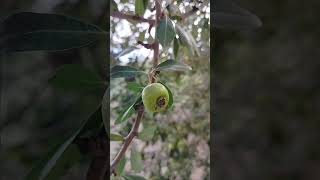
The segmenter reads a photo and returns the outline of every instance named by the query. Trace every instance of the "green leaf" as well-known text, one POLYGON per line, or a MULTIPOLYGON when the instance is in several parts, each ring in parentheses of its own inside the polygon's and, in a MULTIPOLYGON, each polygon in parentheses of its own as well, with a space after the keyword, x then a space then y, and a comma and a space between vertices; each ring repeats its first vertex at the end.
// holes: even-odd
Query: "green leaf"
POLYGON ((135 14, 139 16, 143 16, 148 5, 148 0, 135 0, 135 14))
POLYGON ((116 173, 120 175, 122 175, 125 167, 126 162, 126 158, 124 156, 119 162, 116 168, 116 173))
POLYGON ((142 91, 144 87, 139 84, 136 82, 128 82, 127 85, 127 89, 134 92, 142 92, 142 91))
POLYGON ((121 112, 119 116, 115 121, 115 124, 119 124, 125 122, 134 112, 134 105, 135 105, 140 102, 142 101, 141 96, 141 94, 133 103, 129 103, 131 104, 121 112))
POLYGON ((138 39, 139 41, 143 42, 144 41, 146 32, 144 31, 142 32, 140 32, 138 39))
POLYGON ((226 29, 240 30, 257 28, 261 26, 262 24, 261 20, 256 16, 250 12, 240 7, 235 3, 229 0, 217 0, 215 4, 216 10, 214 14, 213 22, 214 21, 213 25, 217 28, 226 29))
POLYGON ((53 180, 60 179, 63 175, 67 174, 69 169, 80 162, 83 158, 83 156, 80 151, 76 144, 71 144, 57 161, 56 165, 53 168, 45 179, 48 180, 53 180))
POLYGON ((167 60, 159 64, 156 68, 157 71, 184 71, 191 70, 193 69, 189 66, 185 64, 181 63, 178 62, 172 59, 168 59, 170 60, 167 60))
POLYGON ((118 11, 118 7, 116 2, 113 0, 111 0, 111 5, 110 9, 111 9, 110 13, 115 12, 113 11, 118 11))
POLYGON ((159 40, 159 41, 163 48, 167 48, 173 40, 175 38, 175 34, 176 35, 174 26, 171 20, 166 16, 160 21, 160 22, 158 26, 157 27, 156 32, 156 36, 159 40))
POLYGON ((138 138, 145 141, 151 140, 153 138, 155 131, 157 128, 157 126, 153 125, 149 125, 145 124, 142 131, 138 134, 138 138))
MULTIPOLYGON (((62 143, 57 145, 41 160, 36 164, 28 174, 25 179, 28 180, 35 180, 33 179, 41 180, 45 179, 54 167, 56 166, 57 162, 69 148, 71 144, 82 131, 84 130, 91 118, 91 117, 95 115, 95 113, 94 113, 90 115, 90 117, 83 121, 79 128, 68 138, 62 143)), ((99 111, 97 112, 100 112, 100 106, 98 107, 99 111)))
POLYGON ((168 107, 167 109, 171 108, 173 104, 173 95, 171 91, 168 86, 167 86, 162 82, 159 81, 159 83, 163 84, 167 89, 169 94, 169 98, 168 107))
POLYGON ((121 112, 119 116, 115 121, 115 125, 125 122, 134 112, 134 104, 133 104, 129 106, 121 112))
POLYGON ((133 147, 132 145, 131 149, 131 153, 130 157, 131 167, 135 172, 141 172, 143 168, 142 157, 141 158, 141 153, 137 151, 137 150, 134 145, 133 147))
POLYGON ((109 86, 105 91, 105 92, 102 99, 101 106, 101 110, 102 118, 106 133, 107 133, 108 137, 110 137, 109 128, 110 130, 110 121, 109 123, 110 111, 109 105, 110 99, 110 91, 109 86))
POLYGON ((99 132, 100 129, 103 128, 102 110, 102 106, 100 105, 98 109, 90 116, 88 121, 84 127, 82 129, 78 136, 79 137, 83 137, 96 136, 99 132))
POLYGON ((73 91, 77 92, 82 91, 86 91, 94 89, 101 89, 105 88, 105 85, 103 81, 98 75, 91 71, 77 64, 68 64, 63 66, 57 70, 54 76, 49 79, 49 83, 53 85, 54 87, 65 90, 69 91, 73 91))
POLYGON ((111 68, 111 78, 132 77, 133 77, 139 74, 147 74, 143 71, 137 70, 136 68, 129 66, 124 66, 116 65, 111 68))
POLYGON ((195 40, 191 33, 189 31, 177 24, 175 26, 177 34, 179 35, 179 39, 181 39, 182 45, 186 46, 190 51, 192 55, 200 56, 200 52, 199 48, 198 48, 195 40))
POLYGON ((111 132, 110 136, 110 140, 113 141, 123 141, 124 139, 124 137, 120 135, 116 134, 112 134, 111 132))
POLYGON ((123 177, 127 180, 146 180, 144 177, 130 174, 126 173, 123 175, 121 176, 123 177))
POLYGON ((64 50, 86 46, 99 40, 106 39, 107 33, 101 30, 101 29, 94 25, 86 23, 71 17, 55 14, 49 14, 26 12, 20 12, 7 17, 1 24, 2 28, 0 32, 0 49, 7 52, 22 51, 49 50, 51 51, 64 50))
POLYGON ((174 45, 173 49, 174 53, 174 57, 177 58, 178 57, 178 53, 180 45, 179 40, 176 38, 174 38, 174 45))

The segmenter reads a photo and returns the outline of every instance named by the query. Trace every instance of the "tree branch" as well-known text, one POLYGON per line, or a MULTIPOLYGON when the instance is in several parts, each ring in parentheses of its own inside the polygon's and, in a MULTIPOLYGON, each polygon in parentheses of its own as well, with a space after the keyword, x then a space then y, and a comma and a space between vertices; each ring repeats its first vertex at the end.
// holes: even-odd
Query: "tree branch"
POLYGON ((146 22, 150 24, 151 25, 152 25, 156 22, 155 21, 151 19, 147 19, 137 15, 129 15, 116 11, 115 11, 110 15, 113 17, 121 19, 126 19, 142 22, 146 22))
MULTIPOLYGON (((140 104, 137 108, 138 113, 134 123, 133 127, 130 132, 125 138, 124 142, 120 150, 117 154, 116 156, 111 163, 110 169, 110 173, 114 173, 116 175, 115 169, 120 160, 124 157, 125 153, 135 136, 139 135, 138 134, 139 125, 144 113, 144 106, 140 104)), ((157 26, 159 21, 160 21, 161 15, 161 0, 156 0, 155 3, 156 15, 155 20, 150 20, 137 16, 126 15, 118 12, 114 12, 111 16, 125 19, 129 19, 136 20, 144 22, 149 22, 150 26, 157 26)), ((153 48, 154 52, 153 65, 153 67, 149 73, 149 82, 150 84, 155 82, 156 80, 156 71, 154 71, 154 68, 158 65, 159 61, 159 42, 156 38, 153 44, 144 44, 141 42, 139 43, 147 48, 153 48)))
POLYGON ((191 8, 193 9, 187 12, 182 15, 181 16, 181 20, 184 20, 188 17, 195 13, 200 9, 194 6, 191 8))
POLYGON ((144 112, 144 106, 142 105, 138 107, 138 114, 136 119, 135 120, 133 127, 130 132, 125 138, 124 142, 120 150, 116 156, 111 163, 110 170, 111 173, 115 173, 114 171, 116 167, 116 166, 123 157, 124 156, 127 149, 131 143, 134 137, 138 135, 138 131, 141 119, 142 119, 144 112))
MULTIPOLYGON (((153 68, 157 68, 156 67, 159 63, 159 43, 158 39, 155 39, 153 46, 154 52, 153 64, 153 68)), ((160 20, 161 14, 161 2, 160 0, 156 0, 155 3, 156 15, 155 22, 155 26, 157 26, 160 20)), ((156 82, 156 77, 155 70, 154 72, 152 68, 149 74, 150 83, 152 83, 156 82)))
POLYGON ((141 41, 136 42, 141 45, 147 49, 154 49, 154 43, 150 44, 146 43, 144 43, 141 41))

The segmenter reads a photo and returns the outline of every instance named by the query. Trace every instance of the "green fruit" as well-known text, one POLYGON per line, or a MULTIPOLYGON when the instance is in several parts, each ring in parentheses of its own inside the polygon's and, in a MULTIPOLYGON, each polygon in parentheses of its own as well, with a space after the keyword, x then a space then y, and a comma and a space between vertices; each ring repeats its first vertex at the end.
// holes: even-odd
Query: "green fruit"
POLYGON ((162 112, 166 110, 168 105, 169 99, 169 95, 168 91, 166 87, 160 83, 152 83, 145 87, 142 92, 142 100, 145 107, 148 111, 153 112, 162 112))

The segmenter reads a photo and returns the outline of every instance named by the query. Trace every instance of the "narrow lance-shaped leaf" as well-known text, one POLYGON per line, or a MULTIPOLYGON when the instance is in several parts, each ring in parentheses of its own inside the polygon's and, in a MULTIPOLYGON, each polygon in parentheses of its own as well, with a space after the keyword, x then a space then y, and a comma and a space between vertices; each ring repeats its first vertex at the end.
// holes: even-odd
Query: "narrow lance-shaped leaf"
POLYGON ((110 125, 109 119, 110 115, 110 110, 109 106, 110 98, 110 91, 109 86, 105 91, 103 98, 102 97, 101 108, 102 118, 106 133, 107 133, 108 137, 110 137, 110 131, 109 133, 110 125))
POLYGON ((121 176, 125 178, 125 180, 146 180, 144 177, 140 176, 127 173, 126 173, 121 176))
POLYGON ((214 27, 220 28, 223 29, 232 29, 237 30, 248 29, 257 28, 261 26, 262 24, 261 20, 255 15, 244 9, 240 7, 236 4, 233 2, 229 0, 216 0, 215 7, 216 8, 213 19, 213 23, 214 27))
POLYGON ((118 7, 116 2, 113 0, 111 0, 110 13, 115 12, 113 11, 118 11, 118 7))
POLYGON ((147 74, 143 71, 137 70, 136 68, 129 66, 124 66, 116 65, 111 68, 111 78, 115 78, 128 77, 133 77, 139 74, 147 74))
POLYGON ((121 173, 122 175, 125 167, 126 161, 127 160, 124 156, 119 162, 115 170, 117 174, 121 175, 121 173))
POLYGON ((143 130, 139 133, 138 137, 139 139, 147 141, 147 140, 151 140, 153 138, 155 131, 157 128, 157 126, 153 125, 146 125, 148 124, 144 125, 143 130))
POLYGON ((176 38, 174 38, 174 45, 173 49, 174 53, 174 57, 177 58, 180 45, 179 40, 176 38))
POLYGON ((140 102, 142 101, 141 96, 141 94, 137 99, 121 112, 119 116, 115 121, 115 124, 119 124, 125 122, 134 112, 134 105, 135 105, 140 102))
POLYGON ((74 92, 85 91, 95 89, 102 89, 106 87, 106 86, 103 80, 95 73, 87 69, 80 65, 74 64, 69 64, 63 66, 57 70, 54 76, 49 79, 49 83, 53 85, 54 87, 65 90, 70 91, 76 91, 74 92))
POLYGON ((94 115, 98 112, 101 112, 101 107, 99 104, 99 107, 90 117, 86 119, 74 133, 61 144, 56 145, 40 162, 35 166, 33 168, 28 174, 25 179, 28 180, 32 180, 36 179, 41 180, 45 179, 51 171, 56 165, 57 162, 66 151, 79 134, 82 133, 86 129, 88 122, 90 122, 92 116, 96 116, 94 115))
POLYGON ((127 85, 127 89, 134 92, 142 92, 142 91, 144 87, 139 84, 136 82, 128 82, 127 85))
POLYGON ((192 68, 191 67, 187 65, 176 61, 172 59, 168 59, 170 60, 167 60, 159 64, 156 68, 157 71, 183 71, 192 70, 192 68))
POLYGON ((182 45, 186 46, 188 48, 192 55, 200 56, 200 52, 199 48, 198 48, 195 40, 191 33, 186 29, 182 27, 178 24, 176 24, 175 29, 176 27, 176 31, 179 36, 179 39, 181 39, 182 45))
POLYGON ((113 141, 123 141, 124 139, 124 137, 120 135, 111 133, 110 136, 110 140, 113 141))
POLYGON ((137 151, 136 147, 134 145, 131 147, 131 151, 130 160, 132 169, 136 172, 141 172, 143 168, 142 157, 141 158, 141 153, 137 151))
POLYGON ((157 27, 156 32, 156 36, 159 40, 160 44, 164 47, 162 48, 168 48, 170 44, 173 40, 175 38, 176 32, 175 34, 175 29, 173 23, 169 18, 170 17, 165 16, 160 22, 158 26, 157 27))
POLYGON ((0 50, 7 52, 18 51, 50 50, 51 51, 64 50, 82 47, 97 41, 105 39, 108 34, 96 26, 88 23, 86 23, 74 18, 62 15, 26 12, 19 12, 8 17, 1 23, 0 40, 0 50))
POLYGON ((141 16, 143 16, 148 5, 148 0, 135 0, 135 11, 136 15, 141 16))

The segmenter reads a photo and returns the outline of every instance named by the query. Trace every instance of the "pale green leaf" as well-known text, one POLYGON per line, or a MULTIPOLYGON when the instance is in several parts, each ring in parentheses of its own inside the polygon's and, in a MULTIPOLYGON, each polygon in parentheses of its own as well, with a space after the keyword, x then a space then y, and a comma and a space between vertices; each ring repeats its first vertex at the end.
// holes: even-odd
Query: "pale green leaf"
POLYGON ((137 70, 136 68, 129 66, 124 66, 116 65, 111 68, 111 78, 132 77, 133 77, 139 74, 147 74, 143 71, 137 70))
POLYGON ((139 84, 136 82, 128 82, 127 85, 127 89, 134 92, 142 92, 142 91, 144 87, 139 84))
POLYGON ((133 147, 132 145, 131 149, 130 160, 131 164, 131 168, 136 172, 141 172, 143 168, 142 157, 141 158, 141 153, 137 151, 137 150, 134 145, 133 147))
POLYGON ((113 141, 123 141, 124 139, 124 137, 120 135, 111 133, 110 136, 110 140, 113 141))
POLYGON ((119 162, 116 168, 116 170, 117 174, 121 175, 121 173, 122 175, 125 167, 126 162, 126 158, 124 156, 119 162))
POLYGON ((152 139, 157 128, 157 126, 153 125, 149 125, 145 124, 142 131, 139 133, 138 138, 142 140, 147 141, 152 139))
POLYGON ((187 65, 176 61, 172 59, 168 59, 170 60, 167 60, 159 64, 156 68, 157 71, 183 71, 192 70, 192 68, 191 67, 187 65))
POLYGON ((158 26, 157 27, 156 32, 156 36, 158 39, 160 43, 163 47, 164 48, 168 48, 170 44, 173 40, 174 39, 176 34, 175 29, 175 28, 172 21, 168 18, 170 17, 165 16, 160 22, 158 26))

